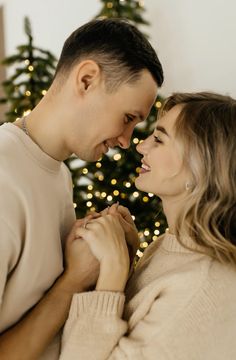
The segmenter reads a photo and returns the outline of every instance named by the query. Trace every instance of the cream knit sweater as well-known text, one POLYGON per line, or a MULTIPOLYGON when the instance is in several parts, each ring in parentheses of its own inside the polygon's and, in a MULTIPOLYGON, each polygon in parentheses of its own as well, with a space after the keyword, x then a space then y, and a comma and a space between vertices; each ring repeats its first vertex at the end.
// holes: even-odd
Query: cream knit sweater
POLYGON ((172 360, 236 360, 236 267, 224 265, 204 255, 187 250, 181 246, 173 235, 167 233, 148 247, 143 257, 128 282, 125 294, 109 292, 89 292, 74 295, 70 312, 64 331, 60 360, 83 360, 128 359, 137 360, 141 359, 172 360))
MULTIPOLYGON (((75 220, 75 216, 72 198, 72 185, 69 171, 64 164, 53 159, 43 152, 21 129, 10 123, 0 126, 0 235, 0 333, 19 321, 24 314, 42 298, 44 294, 63 270, 63 241, 75 220)), ((52 345, 48 348, 42 358, 44 360, 58 360, 59 353, 60 339, 56 338, 52 345)))

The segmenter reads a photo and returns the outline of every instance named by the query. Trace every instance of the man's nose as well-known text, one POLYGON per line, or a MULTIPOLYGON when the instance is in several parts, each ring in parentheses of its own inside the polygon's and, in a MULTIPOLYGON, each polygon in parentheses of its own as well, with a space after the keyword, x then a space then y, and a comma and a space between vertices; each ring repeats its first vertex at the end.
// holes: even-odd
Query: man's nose
POLYGON ((120 135, 117 139, 118 140, 118 144, 121 148, 126 149, 128 149, 130 145, 130 142, 133 131, 133 129, 129 129, 131 130, 127 130, 120 135))

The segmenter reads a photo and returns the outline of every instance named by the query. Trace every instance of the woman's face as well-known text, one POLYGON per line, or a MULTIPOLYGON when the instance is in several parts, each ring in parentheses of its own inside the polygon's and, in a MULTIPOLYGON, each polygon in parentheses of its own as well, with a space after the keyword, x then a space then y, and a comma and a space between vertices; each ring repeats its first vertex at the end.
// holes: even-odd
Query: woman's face
POLYGON ((168 198, 178 198, 186 192, 186 184, 189 180, 190 176, 189 172, 185 168, 183 162, 183 148, 181 145, 180 141, 175 138, 175 133, 174 128, 175 122, 182 108, 182 105, 176 105, 157 121, 156 128, 151 136, 150 136, 137 146, 137 151, 143 155, 142 162, 142 168, 140 173, 135 182, 137 188, 143 191, 153 193, 161 198, 162 200, 168 198))

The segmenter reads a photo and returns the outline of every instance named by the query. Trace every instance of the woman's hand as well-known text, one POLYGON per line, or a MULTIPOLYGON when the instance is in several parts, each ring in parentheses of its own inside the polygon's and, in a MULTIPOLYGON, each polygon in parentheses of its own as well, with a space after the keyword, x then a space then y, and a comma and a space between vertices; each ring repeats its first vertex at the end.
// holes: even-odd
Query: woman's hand
POLYGON ((125 234, 121 224, 121 216, 118 214, 112 214, 104 215, 96 219, 92 219, 87 223, 85 228, 80 227, 76 229, 76 236, 81 237, 87 242, 94 256, 96 257, 100 264, 100 272, 96 287, 97 290, 118 291, 123 291, 128 277, 130 262, 128 250, 125 239, 125 234))

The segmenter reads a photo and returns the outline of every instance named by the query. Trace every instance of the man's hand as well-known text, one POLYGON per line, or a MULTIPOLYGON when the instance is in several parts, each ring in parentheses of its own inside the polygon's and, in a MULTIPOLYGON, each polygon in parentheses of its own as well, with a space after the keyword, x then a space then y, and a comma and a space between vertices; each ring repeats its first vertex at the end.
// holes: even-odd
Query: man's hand
POLYGON ((92 253, 87 243, 81 238, 77 237, 77 229, 85 227, 84 226, 91 217, 91 216, 85 217, 87 218, 77 220, 74 225, 66 240, 65 249, 65 271, 62 276, 67 280, 66 282, 69 292, 72 288, 75 292, 79 291, 79 292, 88 290, 93 287, 96 283, 98 278, 99 272, 99 263, 92 253))

